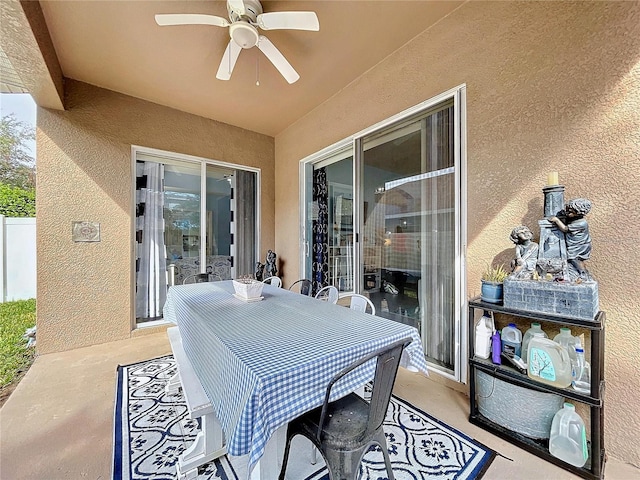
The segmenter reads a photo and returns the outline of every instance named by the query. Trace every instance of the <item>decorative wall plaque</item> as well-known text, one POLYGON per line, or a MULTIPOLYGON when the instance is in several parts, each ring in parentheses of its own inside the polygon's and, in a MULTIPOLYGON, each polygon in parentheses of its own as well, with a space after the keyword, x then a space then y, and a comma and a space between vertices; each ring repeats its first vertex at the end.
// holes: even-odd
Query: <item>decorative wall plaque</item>
POLYGON ((75 242, 100 242, 100 225, 98 222, 78 221, 74 221, 72 224, 72 240, 75 242))

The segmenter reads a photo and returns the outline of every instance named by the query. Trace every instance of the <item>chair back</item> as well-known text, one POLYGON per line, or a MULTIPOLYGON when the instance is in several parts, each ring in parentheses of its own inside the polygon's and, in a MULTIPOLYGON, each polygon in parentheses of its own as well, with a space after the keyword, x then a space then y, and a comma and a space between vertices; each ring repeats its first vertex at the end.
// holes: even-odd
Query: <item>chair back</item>
POLYGON ((310 296, 312 295, 312 284, 311 280, 307 279, 301 279, 294 282, 289 288, 290 291, 298 291, 300 294, 310 296))
POLYGON ((374 304, 372 303, 370 299, 363 295, 352 293, 354 294, 346 294, 341 296, 340 298, 350 298, 350 302, 349 307, 354 310, 365 312, 367 311, 367 307, 370 307, 371 313, 373 315, 375 315, 376 311, 374 304))
POLYGON ((333 286, 325 286, 316 293, 315 298, 320 300, 327 301, 331 303, 336 304, 339 298, 339 292, 337 288, 333 286))
POLYGON ((211 273, 199 273, 197 274, 186 276, 183 282, 183 285, 195 283, 204 283, 208 282, 221 281, 222 279, 219 274, 211 273))
POLYGON ((326 416, 331 390, 334 384, 343 377, 358 367, 373 359, 377 359, 373 387, 369 404, 369 414, 366 434, 368 435, 380 428, 385 418, 403 349, 413 340, 409 336, 375 351, 354 362, 339 373, 331 380, 328 386, 320 418, 318 436, 319 441, 326 416))
POLYGON ((279 287, 279 289, 282 285, 282 282, 280 278, 276 276, 272 276, 263 280, 263 283, 268 284, 275 287, 279 287))

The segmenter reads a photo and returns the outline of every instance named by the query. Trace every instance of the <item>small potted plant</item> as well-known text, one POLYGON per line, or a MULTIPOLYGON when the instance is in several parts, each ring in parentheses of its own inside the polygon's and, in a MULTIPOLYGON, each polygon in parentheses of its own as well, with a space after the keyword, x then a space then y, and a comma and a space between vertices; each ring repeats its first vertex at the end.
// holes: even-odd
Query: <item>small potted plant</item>
POLYGON ((481 300, 486 302, 499 304, 502 303, 503 295, 503 282, 509 274, 505 269, 503 264, 496 266, 488 265, 482 275, 481 300))

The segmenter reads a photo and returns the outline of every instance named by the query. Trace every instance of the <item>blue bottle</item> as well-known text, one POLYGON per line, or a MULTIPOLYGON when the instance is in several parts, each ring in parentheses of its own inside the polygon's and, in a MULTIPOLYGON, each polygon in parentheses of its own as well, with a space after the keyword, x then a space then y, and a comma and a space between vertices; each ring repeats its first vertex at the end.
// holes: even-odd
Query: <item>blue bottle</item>
POLYGON ((492 338, 492 361, 494 364, 501 365, 501 355, 502 347, 500 333, 499 331, 494 331, 494 333, 491 338, 492 338))

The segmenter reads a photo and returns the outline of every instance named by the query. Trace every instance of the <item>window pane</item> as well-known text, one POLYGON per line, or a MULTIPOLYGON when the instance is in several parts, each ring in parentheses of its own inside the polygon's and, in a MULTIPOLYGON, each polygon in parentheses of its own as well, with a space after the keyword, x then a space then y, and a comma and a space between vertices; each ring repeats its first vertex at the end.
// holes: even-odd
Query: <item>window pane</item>
POLYGON ((362 238, 363 288, 376 307, 377 314, 404 323, 416 326, 422 334, 426 354, 431 363, 453 371, 455 348, 455 177, 453 147, 453 108, 448 104, 431 111, 421 117, 365 139, 363 143, 363 233, 362 238))
POLYGON ((231 193, 231 181, 233 174, 233 170, 207 165, 206 170, 207 179, 206 186, 206 244, 205 253, 207 256, 218 255, 230 255, 230 251, 231 233, 230 229, 231 193))
POLYGON ((310 218, 312 227, 311 238, 311 278, 313 282, 313 291, 317 292, 322 286, 333 285, 340 291, 352 291, 354 274, 353 178, 353 158, 350 151, 337 154, 333 158, 314 167, 310 218))

